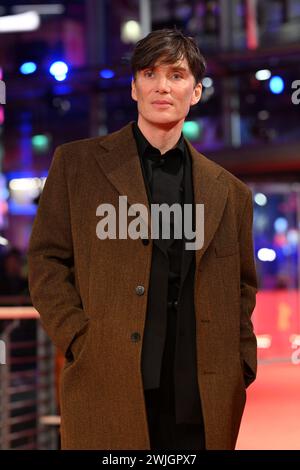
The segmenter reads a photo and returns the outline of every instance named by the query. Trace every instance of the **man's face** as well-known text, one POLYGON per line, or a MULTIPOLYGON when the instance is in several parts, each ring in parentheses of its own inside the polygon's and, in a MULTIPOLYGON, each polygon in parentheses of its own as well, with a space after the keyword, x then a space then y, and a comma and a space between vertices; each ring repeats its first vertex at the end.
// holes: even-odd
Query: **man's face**
POLYGON ((188 113, 191 106, 197 103, 200 99, 202 90, 202 86, 200 83, 195 86, 195 80, 185 58, 174 64, 162 64, 158 62, 151 68, 144 69, 137 72, 135 80, 132 80, 132 98, 137 102, 139 118, 150 123, 168 126, 172 126, 180 121, 183 122, 188 113))

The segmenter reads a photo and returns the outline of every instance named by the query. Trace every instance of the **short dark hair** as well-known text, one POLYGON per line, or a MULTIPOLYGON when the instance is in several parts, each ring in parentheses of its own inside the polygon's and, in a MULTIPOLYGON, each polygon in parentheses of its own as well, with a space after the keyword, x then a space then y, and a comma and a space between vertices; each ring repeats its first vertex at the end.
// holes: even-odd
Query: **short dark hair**
POLYGON ((198 47, 194 38, 185 36, 180 30, 176 29, 166 29, 156 30, 150 33, 136 44, 131 60, 131 65, 134 79, 138 71, 153 66, 160 58, 162 63, 169 64, 175 63, 185 57, 190 69, 195 79, 196 84, 202 81, 205 74, 206 66, 205 60, 198 47))

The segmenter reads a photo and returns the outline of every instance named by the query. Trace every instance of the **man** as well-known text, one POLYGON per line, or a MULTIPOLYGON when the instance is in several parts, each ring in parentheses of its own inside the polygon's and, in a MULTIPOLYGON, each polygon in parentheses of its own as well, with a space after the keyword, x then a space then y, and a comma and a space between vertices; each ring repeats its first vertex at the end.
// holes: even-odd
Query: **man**
MULTIPOLYGON (((42 323, 55 344, 67 356, 61 379, 62 449, 234 449, 246 398, 245 388, 256 378, 256 342, 250 317, 255 304, 256 280, 252 241, 252 199, 250 190, 235 177, 197 152, 182 134, 182 126, 191 106, 200 101, 205 63, 194 40, 175 30, 158 30, 137 43, 132 59, 132 96, 138 107, 138 120, 107 136, 83 140, 62 145, 56 151, 40 201, 29 247, 29 277, 32 302, 40 313, 42 323), (124 232, 124 219, 116 217, 116 229, 111 236, 103 237, 103 217, 112 207, 118 212, 121 197, 127 197, 125 207, 131 217, 136 207, 152 208, 155 204, 177 205, 181 208, 193 207, 190 225, 198 227, 196 206, 204 205, 204 241, 198 250, 187 249, 188 235, 177 238, 178 220, 170 219, 171 237, 139 237, 119 236, 120 229, 124 232)), ((159 217, 160 229, 167 219, 159 217)))

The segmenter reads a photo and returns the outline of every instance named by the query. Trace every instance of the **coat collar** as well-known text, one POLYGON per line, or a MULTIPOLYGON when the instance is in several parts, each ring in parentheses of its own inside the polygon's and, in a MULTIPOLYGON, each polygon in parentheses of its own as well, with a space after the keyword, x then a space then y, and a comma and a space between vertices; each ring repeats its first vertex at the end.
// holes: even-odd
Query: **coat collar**
MULTIPOLYGON (((127 196, 128 206, 137 203, 141 203, 147 207, 150 215, 150 210, 140 162, 138 156, 136 144, 133 134, 132 127, 132 121, 118 131, 112 133, 100 140, 100 145, 107 152, 96 152, 95 157, 103 172, 120 194, 127 196)), ((202 248, 196 251, 196 264, 198 263, 209 245, 220 222, 226 203, 228 192, 228 187, 221 176, 223 172, 222 168, 209 160, 201 154, 185 139, 191 155, 194 195, 194 204, 204 204, 204 244, 202 248)))

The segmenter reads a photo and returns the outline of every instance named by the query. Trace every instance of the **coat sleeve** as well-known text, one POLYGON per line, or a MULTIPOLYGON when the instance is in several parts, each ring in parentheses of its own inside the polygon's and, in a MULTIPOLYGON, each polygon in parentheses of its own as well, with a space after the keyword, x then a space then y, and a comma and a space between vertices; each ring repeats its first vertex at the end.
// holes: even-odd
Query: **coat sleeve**
POLYGON ((242 217, 239 233, 240 255, 240 291, 241 295, 240 340, 240 349, 241 361, 244 372, 244 378, 246 387, 255 380, 257 368, 257 344, 256 337, 254 333, 251 318, 256 302, 257 284, 256 270, 255 266, 252 231, 253 221, 253 212, 252 193, 249 192, 242 217))
POLYGON ((64 156, 62 147, 58 147, 55 152, 40 200, 29 243, 28 258, 28 265, 29 287, 31 299, 34 306, 40 314, 41 322, 53 342, 67 357, 70 352, 69 348, 72 342, 86 331, 88 324, 88 318, 83 311, 81 298, 75 287, 74 278, 74 265, 72 235, 67 181, 65 177, 64 164, 64 156))

